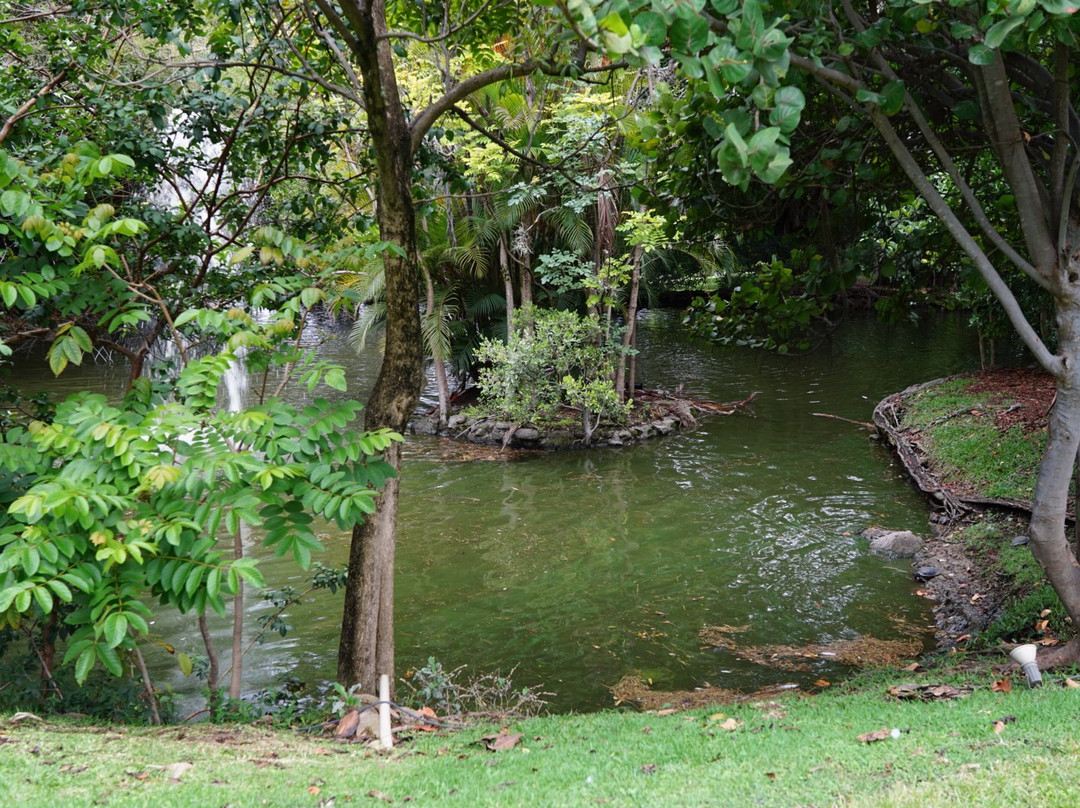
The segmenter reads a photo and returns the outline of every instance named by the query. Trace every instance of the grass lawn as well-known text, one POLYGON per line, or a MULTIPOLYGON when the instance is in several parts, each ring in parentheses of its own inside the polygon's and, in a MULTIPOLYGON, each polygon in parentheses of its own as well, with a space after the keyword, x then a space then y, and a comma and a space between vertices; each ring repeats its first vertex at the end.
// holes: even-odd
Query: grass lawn
POLYGON ((201 726, 154 728, 83 726, 73 723, 0 720, 0 806, 175 806, 206 807, 371 805, 412 803, 425 806, 928 806, 972 804, 982 806, 1074 806, 1080 803, 1080 689, 1062 687, 1060 678, 1033 692, 1020 682, 1009 692, 991 691, 997 675, 988 669, 962 682, 975 687, 968 697, 935 701, 900 701, 888 695, 890 684, 942 681, 931 674, 879 674, 852 692, 804 696, 667 715, 619 712, 545 717, 509 722, 506 731, 523 734, 519 744, 500 752, 489 751, 480 739, 504 728, 483 724, 452 732, 418 733, 388 753, 298 731, 231 726, 201 726), (862 742, 858 736, 881 729, 899 730, 878 742, 862 742))

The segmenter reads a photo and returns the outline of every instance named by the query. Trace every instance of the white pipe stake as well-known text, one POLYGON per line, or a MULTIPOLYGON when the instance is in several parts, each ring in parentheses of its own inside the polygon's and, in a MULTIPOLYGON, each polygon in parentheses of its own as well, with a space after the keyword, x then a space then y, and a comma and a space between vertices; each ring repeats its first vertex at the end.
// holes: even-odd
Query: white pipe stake
POLYGON ((379 687, 379 739, 383 748, 388 749, 393 748, 393 741, 391 729, 390 685, 388 675, 384 674, 380 676, 379 687))

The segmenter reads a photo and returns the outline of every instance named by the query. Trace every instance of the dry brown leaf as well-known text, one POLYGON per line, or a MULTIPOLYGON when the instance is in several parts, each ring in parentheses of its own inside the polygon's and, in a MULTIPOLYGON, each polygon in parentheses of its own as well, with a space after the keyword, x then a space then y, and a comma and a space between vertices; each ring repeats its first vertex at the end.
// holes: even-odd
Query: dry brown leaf
POLYGON ((1080 683, 1073 679, 1067 677, 1064 681, 1065 687, 1070 688, 1080 688, 1080 683))
POLYGON ((1051 609, 1047 608, 1042 610, 1039 615, 1042 619, 1048 617, 1053 613, 1051 609))
POLYGON ((822 679, 817 679, 813 684, 817 687, 826 688, 831 686, 831 683, 829 681, 822 679))
POLYGON ((997 692, 1010 693, 1012 688, 1012 682, 1010 677, 1006 677, 994 682, 991 687, 991 692, 997 692))
POLYGON ((320 787, 312 785, 307 788, 307 793, 314 795, 318 795, 321 791, 320 787))
POLYGON ((857 736, 857 740, 863 743, 871 743, 884 740, 890 737, 890 731, 887 727, 880 730, 864 733, 857 736))
POLYGON ((360 712, 352 708, 338 722, 334 734, 335 738, 344 739, 350 738, 355 735, 360 722, 360 712))
POLYGON ((1043 619, 1035 622, 1034 629, 1036 632, 1041 633, 1045 632, 1048 626, 1048 619, 1043 619))
POLYGON ((373 789, 366 792, 366 796, 382 800, 386 802, 394 802, 393 798, 383 792, 373 789))
POLYGON ((741 728, 745 722, 739 719, 729 717, 719 725, 719 728, 729 732, 733 732, 741 728))
POLYGON ((913 662, 903 668, 904 671, 911 672, 917 672, 921 670, 922 666, 917 662, 913 662))
POLYGON ((481 739, 489 751, 503 751, 511 749, 519 743, 523 736, 521 733, 510 733, 503 731, 497 734, 485 736, 481 739))

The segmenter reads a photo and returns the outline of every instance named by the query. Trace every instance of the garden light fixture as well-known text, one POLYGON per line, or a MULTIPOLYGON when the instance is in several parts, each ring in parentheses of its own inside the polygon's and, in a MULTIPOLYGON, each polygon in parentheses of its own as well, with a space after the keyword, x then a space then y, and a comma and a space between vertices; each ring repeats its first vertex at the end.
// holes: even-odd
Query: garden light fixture
POLYGON ((1010 652, 1010 656, 1016 663, 1020 664, 1027 678, 1029 686, 1033 688, 1041 685, 1042 681, 1041 673, 1036 662, 1037 645, 1032 644, 1026 644, 1017 647, 1010 652))

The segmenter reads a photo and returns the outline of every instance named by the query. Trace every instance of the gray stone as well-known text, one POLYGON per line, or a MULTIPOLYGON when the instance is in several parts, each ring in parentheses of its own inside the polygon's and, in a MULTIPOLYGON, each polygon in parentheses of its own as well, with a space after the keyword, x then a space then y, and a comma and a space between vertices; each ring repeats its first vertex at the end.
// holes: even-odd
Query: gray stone
POLYGON ((1014 538, 1011 542, 1011 547, 1016 547, 1025 545, 1029 544, 1030 540, 1029 536, 1025 535, 1019 535, 1014 538))
POLYGON ((872 552, 896 558, 912 558, 923 548, 923 541, 910 531, 894 531, 885 533, 871 540, 870 548, 872 552))
POLYGON ((513 436, 515 440, 528 441, 535 441, 540 438, 540 434, 537 429, 529 427, 523 427, 516 430, 513 436))
POLYGON ((466 416, 459 413, 450 416, 447 420, 447 427, 451 429, 460 427, 466 424, 469 420, 466 416))

